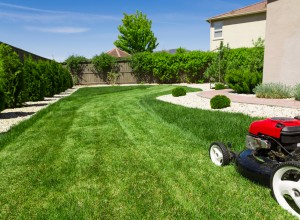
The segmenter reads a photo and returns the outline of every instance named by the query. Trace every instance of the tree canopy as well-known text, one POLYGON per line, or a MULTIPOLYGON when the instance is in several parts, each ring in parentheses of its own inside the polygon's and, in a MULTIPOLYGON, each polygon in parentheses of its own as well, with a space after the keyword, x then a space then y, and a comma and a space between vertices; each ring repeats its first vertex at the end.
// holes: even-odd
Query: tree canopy
POLYGON ((114 43, 115 46, 131 54, 139 52, 145 52, 143 51, 152 52, 158 46, 157 39, 151 29, 152 21, 147 19, 146 15, 141 12, 137 11, 136 14, 128 14, 124 13, 124 17, 121 22, 124 24, 117 26, 120 33, 117 40, 114 43))

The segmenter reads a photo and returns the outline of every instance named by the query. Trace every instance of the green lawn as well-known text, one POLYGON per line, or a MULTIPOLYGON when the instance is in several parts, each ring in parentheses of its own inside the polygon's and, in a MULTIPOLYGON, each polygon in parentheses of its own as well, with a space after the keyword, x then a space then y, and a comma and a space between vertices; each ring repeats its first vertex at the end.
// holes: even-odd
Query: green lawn
POLYGON ((243 149, 248 126, 255 119, 244 115, 190 109, 158 101, 155 97, 162 94, 171 93, 173 86, 140 86, 138 87, 110 87, 84 88, 50 106, 4 134, 0 135, 0 219, 209 219, 285 219, 292 218, 288 213, 280 208, 270 194, 270 190, 253 183, 239 175, 233 165, 221 169, 211 164, 208 154, 208 149, 211 142, 215 141, 232 142, 235 150, 243 149))

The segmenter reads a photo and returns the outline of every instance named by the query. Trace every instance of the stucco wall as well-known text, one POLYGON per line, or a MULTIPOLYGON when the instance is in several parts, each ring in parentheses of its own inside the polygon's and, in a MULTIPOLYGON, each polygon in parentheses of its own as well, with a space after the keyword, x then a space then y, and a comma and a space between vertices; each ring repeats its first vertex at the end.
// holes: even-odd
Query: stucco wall
POLYGON ((214 31, 213 22, 211 23, 210 32, 210 50, 213 50, 220 46, 220 41, 223 41, 225 46, 228 42, 231 48, 248 47, 252 47, 253 45, 252 40, 256 41, 260 37, 264 39, 265 38, 266 22, 266 14, 264 11, 263 13, 237 17, 229 18, 223 20, 223 37, 219 39, 214 39, 214 31))
POLYGON ((267 24, 266 34, 265 51, 263 83, 277 82, 281 82, 288 85, 294 85, 300 82, 300 12, 300 0, 278 0, 276 1, 268 1, 267 24))

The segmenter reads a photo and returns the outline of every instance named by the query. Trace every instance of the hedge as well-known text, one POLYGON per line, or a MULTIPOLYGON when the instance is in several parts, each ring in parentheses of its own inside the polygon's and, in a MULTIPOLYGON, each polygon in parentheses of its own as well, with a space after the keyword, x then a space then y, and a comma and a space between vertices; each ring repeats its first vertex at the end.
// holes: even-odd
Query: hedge
POLYGON ((30 57, 25 57, 24 63, 21 62, 18 54, 13 51, 11 47, 5 44, 0 44, 0 110, 4 106, 8 108, 12 108, 20 106, 26 101, 35 101, 42 100, 46 97, 62 92, 73 86, 73 83, 71 75, 68 70, 58 63, 54 61, 47 61, 41 60, 37 62, 30 57))
POLYGON ((5 44, 0 44, 0 82, 2 86, 3 91, 5 95, 5 106, 11 108, 21 106, 23 101, 22 97, 22 93, 24 86, 24 81, 23 77, 22 64, 18 55, 11 47, 5 44))
POLYGON ((30 57, 25 57, 23 67, 24 79, 25 87, 23 91, 23 94, 24 100, 33 101, 39 101, 44 99, 45 93, 45 84, 44 86, 45 81, 42 74, 41 73, 38 68, 37 62, 36 62, 30 57))
POLYGON ((203 80, 204 76, 203 74, 206 69, 211 62, 214 56, 214 52, 193 51, 191 52, 171 54, 166 52, 162 52, 152 53, 146 52, 134 54, 131 58, 130 63, 134 74, 138 81, 143 82, 173 83, 188 82, 198 82, 199 80, 203 80))

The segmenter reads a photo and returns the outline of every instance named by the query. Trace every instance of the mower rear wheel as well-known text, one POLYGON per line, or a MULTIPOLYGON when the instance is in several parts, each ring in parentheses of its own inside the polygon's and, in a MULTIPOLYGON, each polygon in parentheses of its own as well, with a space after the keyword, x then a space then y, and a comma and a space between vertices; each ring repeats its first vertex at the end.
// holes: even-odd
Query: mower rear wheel
POLYGON ((229 151, 223 143, 219 142, 213 142, 210 146, 209 152, 210 158, 213 163, 218 166, 225 166, 229 164, 230 162, 230 153, 229 151))
POLYGON ((291 161, 282 163, 275 168, 271 176, 271 186, 272 192, 275 198, 281 207, 285 209, 295 216, 300 218, 300 163, 295 161, 291 161))

